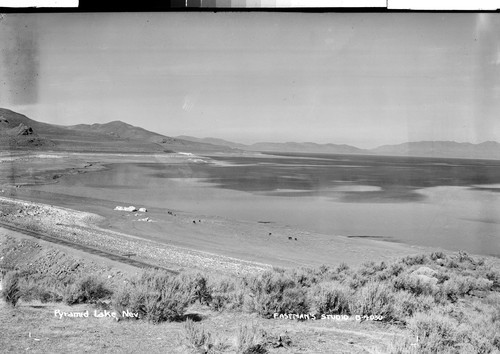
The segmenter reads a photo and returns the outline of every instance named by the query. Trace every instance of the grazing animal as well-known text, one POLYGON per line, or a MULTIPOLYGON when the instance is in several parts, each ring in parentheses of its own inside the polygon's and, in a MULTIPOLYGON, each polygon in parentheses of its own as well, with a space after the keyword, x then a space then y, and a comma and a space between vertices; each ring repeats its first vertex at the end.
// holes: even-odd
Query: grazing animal
POLYGON ((297 238, 295 238, 295 241, 297 241, 297 238))
POLYGON ((273 233, 269 232, 269 236, 273 235, 271 234, 273 233))
POLYGON ((196 222, 197 221, 193 220, 193 224, 196 224, 196 222))
POLYGON ((288 237, 289 240, 292 240, 292 237, 288 237))

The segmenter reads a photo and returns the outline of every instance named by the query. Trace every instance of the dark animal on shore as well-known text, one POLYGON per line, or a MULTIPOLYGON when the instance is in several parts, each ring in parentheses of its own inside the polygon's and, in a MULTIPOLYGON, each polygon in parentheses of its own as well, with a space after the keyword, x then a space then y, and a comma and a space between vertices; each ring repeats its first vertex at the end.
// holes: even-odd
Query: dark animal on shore
POLYGON ((292 240, 292 237, 288 237, 289 240, 292 240))
POLYGON ((196 222, 197 221, 193 220, 193 224, 196 224, 196 222))

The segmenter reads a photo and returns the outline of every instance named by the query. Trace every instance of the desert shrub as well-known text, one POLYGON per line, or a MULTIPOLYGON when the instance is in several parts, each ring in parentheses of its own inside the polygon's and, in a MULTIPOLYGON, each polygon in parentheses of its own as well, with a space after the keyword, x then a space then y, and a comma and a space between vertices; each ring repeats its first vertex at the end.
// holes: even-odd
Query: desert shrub
POLYGON ((485 278, 488 280, 492 281, 492 290, 499 290, 500 288, 500 272, 496 270, 489 269, 485 274, 485 278))
POLYGON ((308 268, 300 267, 302 268, 295 268, 287 272, 291 279, 300 286, 305 287, 310 287, 315 284, 319 282, 321 277, 318 271, 308 268))
POLYGON ((15 271, 8 271, 5 275, 2 280, 2 289, 1 296, 6 302, 12 306, 16 306, 21 297, 21 290, 19 282, 20 278, 19 272, 15 271))
POLYGON ((153 323, 158 323, 168 321, 177 321, 182 319, 189 302, 180 297, 169 289, 166 289, 158 294, 149 293, 145 300, 145 306, 146 318, 153 323))
POLYGON ((151 289, 160 290, 169 284, 173 276, 169 273, 158 269, 147 269, 141 273, 138 279, 133 279, 131 283, 144 285, 147 289, 151 289))
POLYGON ((419 339, 418 343, 420 352, 433 353, 491 353, 495 348, 494 344, 486 337, 482 333, 482 328, 475 328, 468 323, 461 323, 457 320, 449 316, 436 312, 425 314, 419 313, 409 320, 409 328, 419 339))
POLYGON ((197 301, 201 304, 209 304, 211 300, 211 290, 208 284, 208 278, 199 272, 195 274, 183 274, 179 275, 180 280, 183 285, 182 291, 187 295, 189 294, 190 302, 193 303, 197 301))
POLYGON ((50 302, 59 302, 63 300, 64 296, 64 288, 55 281, 50 277, 38 277, 34 278, 28 277, 30 278, 23 278, 21 281, 21 292, 23 301, 27 301, 38 300, 43 303, 50 302))
POLYGON ((363 287, 364 286, 369 282, 371 281, 370 276, 366 275, 362 275, 359 273, 353 273, 351 276, 344 281, 351 289, 356 290, 363 287))
POLYGON ((394 318, 404 323, 412 316, 416 313, 421 312, 427 312, 433 308, 436 304, 432 296, 425 295, 417 296, 407 291, 398 291, 394 293, 394 318))
POLYGON ((213 293, 212 298, 209 304, 210 308, 216 311, 221 311, 225 310, 227 305, 230 301, 230 300, 229 296, 223 293, 213 293))
POLYGON ((288 276, 282 275, 272 271, 270 272, 265 272, 259 275, 246 278, 244 285, 247 288, 248 294, 244 301, 244 307, 249 312, 256 312, 262 316, 268 318, 272 317, 274 313, 282 313, 286 312, 301 313, 306 313, 308 309, 307 297, 305 289, 299 288, 295 282, 288 276))
POLYGON ((370 282, 358 290, 351 299, 349 307, 352 314, 361 315, 368 315, 366 316, 374 315, 383 316, 385 321, 389 321, 395 319, 394 304, 394 293, 392 287, 386 283, 370 282))
POLYGON ((202 350, 207 353, 212 346, 212 337, 211 333, 207 331, 201 326, 197 325, 191 320, 187 319, 183 326, 183 330, 184 338, 185 342, 191 347, 196 350, 202 350))
POLYGON ((409 267, 416 265, 423 265, 427 263, 428 261, 427 255, 423 254, 418 254, 420 255, 407 256, 401 259, 400 262, 405 265, 409 267))
POLYGON ((372 261, 368 262, 366 262, 362 264, 360 268, 358 269, 358 273, 363 276, 370 276, 374 275, 377 271, 376 267, 376 263, 372 261))
POLYGON ((309 306, 306 289, 300 288, 288 288, 284 290, 281 304, 276 312, 283 313, 307 313, 309 309, 309 306))
POLYGON ((483 354, 492 353, 497 347, 486 337, 481 329, 474 328, 468 324, 462 324, 457 328, 459 341, 458 345, 462 353, 478 353, 483 354))
POLYGON ((316 271, 319 277, 319 281, 317 282, 326 281, 345 282, 353 276, 351 275, 355 272, 346 264, 342 262, 339 266, 334 269, 325 266, 321 268, 316 271))
POLYGON ((470 298, 466 301, 462 300, 456 304, 449 304, 443 307, 443 312, 452 317, 462 324, 459 326, 463 333, 464 341, 468 343, 478 352, 490 352, 492 348, 500 349, 500 294, 496 293, 491 293, 483 298, 470 298))
POLYGON ((212 309, 217 311, 228 310, 234 310, 239 309, 243 306, 245 294, 245 287, 240 280, 224 278, 220 279, 211 279, 208 286, 211 296, 209 305, 212 309))
POLYGON ((211 294, 209 289, 207 285, 207 278, 203 277, 202 275, 198 275, 195 279, 194 287, 193 292, 193 297, 200 303, 202 303, 209 304, 211 299, 211 294))
POLYGON ((450 279, 450 274, 448 271, 444 270, 439 270, 434 276, 437 280, 437 285, 441 284, 450 279))
POLYGON ((492 281, 482 278, 476 278, 469 276, 464 276, 452 274, 449 279, 444 282, 441 287, 441 295, 450 301, 455 302, 459 298, 471 294, 472 291, 478 290, 482 291, 491 289, 493 285, 492 281))
POLYGON ((343 263, 340 263, 338 267, 337 266, 336 271, 337 273, 346 272, 350 270, 350 268, 345 262, 341 262, 343 263))
POLYGON ((383 280, 386 278, 386 274, 388 267, 385 262, 376 263, 372 261, 371 262, 367 262, 363 264, 358 270, 353 278, 353 282, 352 283, 355 287, 359 287, 365 285, 368 281, 372 281, 376 279, 379 280, 383 280))
POLYGON ((405 336, 401 338, 394 338, 388 346, 383 352, 389 354, 420 354, 421 352, 418 347, 418 343, 414 337, 405 336))
POLYGON ((319 275, 323 275, 325 274, 331 270, 331 267, 325 264, 322 264, 322 265, 318 267, 317 272, 319 275))
POLYGON ((92 275, 77 279, 76 282, 70 285, 65 289, 63 297, 65 303, 70 305, 84 303, 92 303, 109 298, 112 293, 112 291, 105 285, 104 281, 95 276, 92 275))
POLYGON ((435 261, 439 259, 444 260, 446 260, 447 256, 444 252, 438 251, 436 252, 432 252, 429 256, 429 258, 433 261, 435 261))
POLYGON ((185 311, 192 299, 192 294, 188 286, 178 277, 173 276, 165 272, 155 270, 144 272, 138 279, 134 279, 129 283, 124 285, 116 291, 112 298, 113 307, 119 311, 128 310, 134 312, 138 312, 140 317, 155 323, 167 321, 177 321, 182 319, 185 311))
POLYGON ((437 292, 438 288, 430 281, 425 281, 417 276, 411 274, 403 273, 393 279, 392 284, 394 289, 407 291, 417 296, 422 295, 431 295, 437 292))
POLYGON ((213 310, 217 311, 221 311, 227 308, 230 302, 230 295, 234 290, 234 283, 226 279, 219 279, 211 282, 209 286, 210 288, 211 299, 210 300, 209 305, 213 310))
POLYGON ((459 251, 457 255, 456 256, 457 261, 460 263, 465 263, 476 264, 475 260, 464 251, 459 251))
POLYGON ((264 336, 264 333, 257 325, 252 323, 253 324, 243 324, 238 327, 236 338, 236 347, 237 353, 246 354, 259 354, 268 353, 263 340, 264 336))
MULTIPOLYGON (((491 317, 491 322, 500 324, 500 293, 490 293, 482 302, 487 308, 484 312, 488 313, 491 317)), ((499 333, 500 335, 500 330, 499 333)))
POLYGON ((147 294, 147 290, 146 286, 140 284, 134 283, 126 283, 119 287, 113 294, 111 298, 111 302, 114 308, 120 313, 124 311, 128 310, 132 312, 138 313, 140 318, 146 317, 146 309, 145 305, 147 294))
POLYGON ((454 269, 460 268, 460 266, 456 259, 449 257, 443 262, 443 265, 445 268, 454 269))
POLYGON ((111 297, 111 303, 113 304, 114 308, 120 312, 124 310, 129 306, 131 302, 130 298, 133 290, 134 290, 133 286, 128 283, 125 283, 118 287, 118 289, 114 291, 111 297))
POLYGON ((390 280, 396 277, 402 273, 407 268, 400 263, 392 263, 377 273, 375 279, 373 280, 381 281, 385 281, 390 280))
POLYGON ((349 304, 350 298, 352 295, 352 290, 346 286, 336 282, 324 282, 311 289, 309 298, 314 313, 331 314, 350 314, 349 304))
POLYGON ((183 326, 181 341, 188 347, 189 347, 195 351, 206 354, 218 353, 224 350, 228 345, 223 341, 217 338, 208 330, 201 325, 194 322, 190 319, 187 319, 183 326))
POLYGON ((444 316, 436 313, 428 314, 423 314, 419 313, 409 320, 408 325, 409 328, 418 339, 419 348, 422 352, 431 353, 437 353, 456 352, 458 349, 458 322, 447 316, 444 316))

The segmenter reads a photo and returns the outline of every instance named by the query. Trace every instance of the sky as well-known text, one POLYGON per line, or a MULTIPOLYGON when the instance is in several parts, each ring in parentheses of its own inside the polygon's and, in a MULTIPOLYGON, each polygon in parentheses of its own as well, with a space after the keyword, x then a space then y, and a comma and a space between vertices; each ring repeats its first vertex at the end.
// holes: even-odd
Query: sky
POLYGON ((410 141, 443 140, 478 143, 492 140, 500 142, 500 15, 492 13, 261 13, 182 13, 33 14, 8 14, 0 17, 0 106, 22 113, 35 120, 62 125, 101 123, 118 120, 169 136, 188 135, 199 137, 215 137, 242 143, 289 141, 346 144, 367 148, 410 141))

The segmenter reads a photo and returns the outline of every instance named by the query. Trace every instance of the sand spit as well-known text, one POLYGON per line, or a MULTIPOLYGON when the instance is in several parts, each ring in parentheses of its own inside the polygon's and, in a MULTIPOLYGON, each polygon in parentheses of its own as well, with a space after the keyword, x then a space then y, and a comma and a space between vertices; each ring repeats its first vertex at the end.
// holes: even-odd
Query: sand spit
POLYGON ((4 197, 0 197, 1 210, 0 215, 0 221, 31 230, 37 231, 78 244, 84 245, 121 255, 126 254, 132 254, 139 259, 154 264, 178 270, 183 268, 198 269, 211 272, 219 272, 236 275, 240 275, 262 271, 269 269, 270 265, 242 260, 230 257, 174 246, 137 237, 120 232, 100 228, 95 224, 102 222, 104 218, 96 214, 38 203, 22 201, 4 197))

